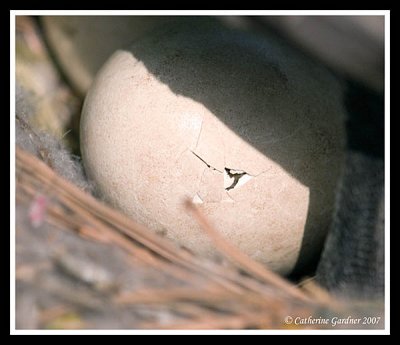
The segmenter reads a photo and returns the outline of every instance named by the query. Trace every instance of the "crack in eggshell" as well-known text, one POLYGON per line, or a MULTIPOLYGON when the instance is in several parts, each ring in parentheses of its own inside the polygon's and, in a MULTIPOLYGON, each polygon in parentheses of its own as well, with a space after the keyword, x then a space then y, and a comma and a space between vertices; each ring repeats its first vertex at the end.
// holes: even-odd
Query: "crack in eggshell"
POLYGON ((212 167, 222 173, 224 171, 225 150, 225 146, 223 141, 222 136, 218 128, 220 125, 219 121, 208 114, 204 116, 202 124, 197 143, 193 152, 204 161, 208 165, 212 167))
POLYGON ((222 201, 223 197, 224 189, 222 188, 223 184, 223 175, 221 172, 211 169, 205 169, 201 178, 200 186, 198 192, 200 197, 204 203, 213 202, 218 202, 222 201))
POLYGON ((221 173, 223 172, 218 169, 214 167, 209 164, 201 157, 193 151, 191 151, 196 157, 204 163, 207 167, 220 173, 221 173))
POLYGON ((199 189, 193 198, 193 202, 197 203, 226 201, 230 202, 234 200, 227 194, 221 194, 219 189, 223 186, 226 191, 243 186, 246 183, 254 177, 241 170, 225 168, 223 172, 213 167, 205 160, 193 151, 189 151, 203 163, 208 169, 204 169, 200 181, 199 189), (220 182, 221 178, 215 173, 223 174, 223 183, 220 187, 220 182), (207 173, 209 168, 214 173, 207 173), (224 195, 228 195, 228 199, 224 198, 224 195))
POLYGON ((203 204, 203 200, 200 197, 198 193, 196 193, 193 198, 192 201, 195 204, 203 204))

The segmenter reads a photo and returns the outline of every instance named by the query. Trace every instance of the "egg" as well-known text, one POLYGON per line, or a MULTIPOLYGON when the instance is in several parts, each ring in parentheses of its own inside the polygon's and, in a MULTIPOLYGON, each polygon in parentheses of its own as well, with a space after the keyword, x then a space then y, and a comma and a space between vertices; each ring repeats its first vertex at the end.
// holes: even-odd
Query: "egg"
POLYGON ((249 256, 281 274, 288 274, 296 267, 303 267, 319 253, 331 221, 335 188, 343 159, 344 117, 341 83, 326 70, 275 39, 223 28, 216 25, 181 25, 175 24, 143 37, 129 48, 116 51, 98 73, 84 103, 81 124, 81 150, 88 177, 94 181, 105 200, 136 220, 202 257, 214 257, 217 253, 211 241, 192 217, 184 210, 184 200, 191 199, 225 238, 249 256))

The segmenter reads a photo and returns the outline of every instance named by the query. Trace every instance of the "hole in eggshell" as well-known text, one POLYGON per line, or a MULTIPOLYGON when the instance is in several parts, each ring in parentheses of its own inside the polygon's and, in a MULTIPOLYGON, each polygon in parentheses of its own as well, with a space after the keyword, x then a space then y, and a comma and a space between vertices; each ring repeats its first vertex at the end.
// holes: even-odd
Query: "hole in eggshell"
POLYGON ((229 191, 230 190, 243 185, 253 178, 251 177, 254 177, 250 175, 245 172, 245 171, 226 168, 224 170, 224 186, 225 190, 229 191))

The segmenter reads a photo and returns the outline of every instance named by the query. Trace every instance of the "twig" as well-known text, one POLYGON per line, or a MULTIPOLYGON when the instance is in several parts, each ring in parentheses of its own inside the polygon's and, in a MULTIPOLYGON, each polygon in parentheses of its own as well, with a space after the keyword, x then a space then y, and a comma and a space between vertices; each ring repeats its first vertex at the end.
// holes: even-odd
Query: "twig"
POLYGON ((267 283, 285 291, 288 295, 303 301, 311 302, 311 299, 297 288, 276 274, 266 268, 235 247, 228 241, 217 231, 213 228, 200 210, 189 200, 184 203, 187 208, 193 215, 203 229, 214 243, 217 249, 221 251, 227 258, 231 260, 243 269, 261 279, 267 283))

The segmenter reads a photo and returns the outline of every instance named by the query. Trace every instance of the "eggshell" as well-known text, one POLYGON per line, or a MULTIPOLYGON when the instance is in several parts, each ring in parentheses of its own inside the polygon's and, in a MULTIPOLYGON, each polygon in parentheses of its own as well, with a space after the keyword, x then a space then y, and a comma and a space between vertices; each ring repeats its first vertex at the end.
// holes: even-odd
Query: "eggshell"
POLYGON ((96 182, 100 191, 110 203, 142 223, 202 256, 215 256, 215 247, 184 208, 183 201, 188 198, 194 202, 225 237, 248 255, 282 274, 288 274, 296 264, 304 265, 319 252, 331 220, 335 186, 340 170, 343 152, 343 121, 342 92, 340 83, 326 71, 274 39, 265 39, 256 35, 204 25, 181 26, 177 25, 144 37, 128 49, 116 51, 98 74, 85 100, 81 124, 81 149, 88 176, 96 182))

